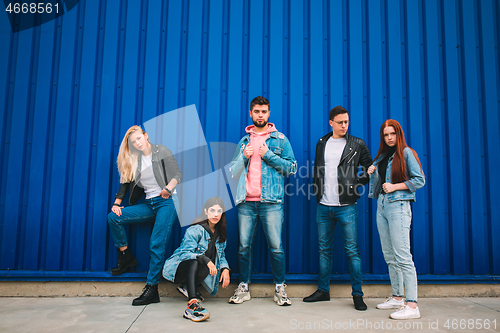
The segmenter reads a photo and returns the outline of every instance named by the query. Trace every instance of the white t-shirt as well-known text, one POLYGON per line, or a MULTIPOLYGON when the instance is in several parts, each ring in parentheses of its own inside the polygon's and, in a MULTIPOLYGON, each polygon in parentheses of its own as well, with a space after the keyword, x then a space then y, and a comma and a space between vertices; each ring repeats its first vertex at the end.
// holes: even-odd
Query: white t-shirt
POLYGON ((146 195, 146 199, 154 197, 159 196, 162 190, 155 179, 152 167, 152 153, 147 156, 142 156, 140 184, 144 189, 146 195))
POLYGON ((320 203, 327 206, 341 206, 339 198, 338 173, 338 166, 342 156, 342 154, 346 144, 346 140, 344 137, 337 139, 330 137, 326 143, 324 155, 325 165, 324 192, 320 203))

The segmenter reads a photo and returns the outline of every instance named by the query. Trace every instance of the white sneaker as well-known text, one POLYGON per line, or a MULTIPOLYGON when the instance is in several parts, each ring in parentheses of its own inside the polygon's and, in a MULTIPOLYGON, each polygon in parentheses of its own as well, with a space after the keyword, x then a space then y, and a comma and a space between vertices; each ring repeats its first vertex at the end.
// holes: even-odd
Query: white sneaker
MULTIPOLYGON (((189 298, 187 289, 185 285, 181 285, 177 287, 177 290, 183 295, 187 298, 189 298)), ((204 299, 202 295, 198 292, 197 293, 197 298, 201 301, 199 302, 204 302, 204 299)))
POLYGON ((235 304, 239 304, 245 301, 247 301, 251 299, 251 297, 248 289, 245 289, 244 284, 240 283, 236 289, 233 295, 234 296, 230 296, 229 303, 235 304))
POLYGON ((417 319, 421 317, 420 314, 418 307, 414 309, 410 308, 407 304, 406 306, 402 306, 399 310, 390 314, 390 318, 393 319, 399 320, 410 319, 417 319))
POLYGON ((289 299, 285 290, 286 285, 285 284, 281 284, 275 292, 274 296, 274 300, 278 305, 282 306, 291 305, 291 300, 289 299))
POLYGON ((402 300, 398 301, 392 297, 390 297, 385 301, 377 305, 376 308, 381 309, 398 309, 403 306, 405 305, 404 300, 405 299, 400 299, 402 300))

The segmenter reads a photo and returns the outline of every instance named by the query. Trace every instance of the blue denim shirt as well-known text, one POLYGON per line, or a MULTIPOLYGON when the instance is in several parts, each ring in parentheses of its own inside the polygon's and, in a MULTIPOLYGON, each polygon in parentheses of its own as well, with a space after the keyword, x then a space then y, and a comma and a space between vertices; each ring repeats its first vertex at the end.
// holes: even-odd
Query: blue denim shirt
MULTIPOLYGON (((416 190, 424 186, 425 182, 425 178, 422 172, 419 164, 410 148, 406 147, 403 151, 406 165, 406 169, 409 179, 404 182, 408 188, 407 190, 397 190, 386 195, 389 202, 404 200, 416 201, 415 194, 416 190)), ((392 155, 388 161, 386 173, 386 181, 382 180, 377 169, 370 175, 369 188, 369 193, 368 197, 376 199, 378 198, 382 184, 386 182, 391 183, 391 167, 393 159, 392 155)), ((374 162, 373 165, 377 168, 378 163, 384 158, 385 154, 381 154, 374 162)))
MULTIPOLYGON (((192 259, 196 259, 198 255, 204 254, 207 250, 210 239, 210 234, 200 225, 194 225, 187 229, 181 244, 174 252, 170 258, 166 260, 163 269, 163 275, 166 280, 174 282, 176 272, 180 262, 192 259)), ((213 296, 217 294, 221 270, 223 268, 229 268, 225 255, 226 242, 220 243, 216 241, 216 253, 215 265, 217 269, 217 274, 214 276, 208 275, 201 284, 213 296)))
MULTIPOLYGON (((266 144, 269 149, 261 159, 261 182, 262 186, 261 193, 261 202, 276 203, 283 203, 284 191, 284 176, 287 175, 295 174, 297 170, 297 163, 294 156, 290 142, 281 132, 270 132, 270 136, 266 140, 266 144)), ((238 144, 238 148, 230 165, 230 170, 233 178, 239 177, 239 179, 236 196, 236 204, 244 202, 246 197, 246 181, 249 164, 249 159, 244 156, 243 151, 250 141, 250 135, 248 134, 242 138, 238 144)), ((254 154, 259 152, 254 150, 254 154)))

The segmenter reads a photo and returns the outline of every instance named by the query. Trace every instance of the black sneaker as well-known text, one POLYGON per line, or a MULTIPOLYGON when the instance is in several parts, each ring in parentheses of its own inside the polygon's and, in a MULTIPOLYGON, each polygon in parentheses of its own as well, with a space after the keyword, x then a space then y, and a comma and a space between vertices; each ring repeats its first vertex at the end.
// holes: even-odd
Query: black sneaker
POLYGON ((117 266, 111 269, 110 273, 113 275, 120 275, 124 273, 129 267, 132 267, 138 264, 138 260, 134 257, 128 248, 123 251, 118 250, 118 261, 117 266))
POLYGON ((354 295, 353 298, 354 305, 356 310, 360 310, 361 311, 367 310, 367 305, 364 303, 363 298, 361 295, 354 295))
POLYGON ((143 289, 143 293, 138 298, 134 299, 132 305, 134 306, 143 305, 147 305, 152 303, 156 303, 160 302, 160 300, 158 290, 158 285, 146 285, 143 289))
POLYGON ((330 300, 330 296, 329 292, 322 291, 318 289, 311 295, 302 299, 304 300, 302 301, 307 302, 328 301, 330 300))

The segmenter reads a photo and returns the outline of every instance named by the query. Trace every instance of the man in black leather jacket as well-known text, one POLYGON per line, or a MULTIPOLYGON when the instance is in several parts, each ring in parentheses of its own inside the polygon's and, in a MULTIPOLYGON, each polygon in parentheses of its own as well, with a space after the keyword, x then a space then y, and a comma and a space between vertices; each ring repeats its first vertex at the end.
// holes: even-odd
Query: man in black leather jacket
POLYGON ((319 272, 318 291, 305 298, 303 302, 329 301, 330 279, 332 264, 333 235, 336 223, 340 223, 343 240, 344 250, 348 259, 354 305, 357 310, 366 310, 366 305, 363 301, 363 294, 361 284, 362 277, 361 262, 357 241, 357 225, 358 215, 356 201, 360 198, 359 187, 368 183, 369 179, 367 168, 371 165, 372 159, 368 148, 363 140, 347 133, 349 122, 348 110, 338 105, 330 111, 330 120, 331 132, 319 139, 316 148, 316 153, 313 174, 313 181, 316 197, 318 202, 316 220, 318 226, 319 248, 319 272), (363 172, 358 177, 360 164, 363 172))

